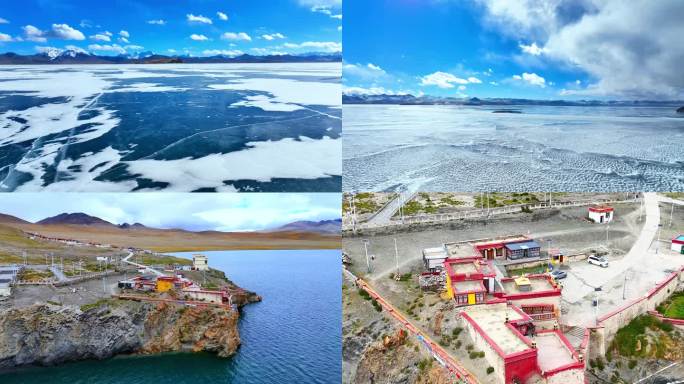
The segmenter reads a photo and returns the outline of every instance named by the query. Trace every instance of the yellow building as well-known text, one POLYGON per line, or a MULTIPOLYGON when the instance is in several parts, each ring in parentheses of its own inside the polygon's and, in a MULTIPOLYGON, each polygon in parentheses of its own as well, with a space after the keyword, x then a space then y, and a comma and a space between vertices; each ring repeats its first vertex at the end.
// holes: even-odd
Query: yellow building
POLYGON ((175 278, 166 276, 162 276, 157 278, 156 285, 156 291, 159 292, 166 292, 174 288, 174 282, 175 278))

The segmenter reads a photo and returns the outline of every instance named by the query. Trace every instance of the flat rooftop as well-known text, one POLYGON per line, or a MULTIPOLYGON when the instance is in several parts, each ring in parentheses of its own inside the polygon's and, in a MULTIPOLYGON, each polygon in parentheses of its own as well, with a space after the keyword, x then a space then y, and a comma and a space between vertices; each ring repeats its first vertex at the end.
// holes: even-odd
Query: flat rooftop
POLYGON ((509 328, 505 326, 506 316, 511 321, 520 320, 524 318, 521 314, 504 304, 486 304, 484 305, 476 305, 468 307, 464 310, 483 331, 488 336, 493 340, 506 355, 531 349, 520 337, 509 328))
POLYGON ((451 243, 449 244, 445 244, 448 254, 450 258, 468 258, 477 256, 478 257, 482 256, 475 250, 471 244, 467 243, 451 243))
POLYGON ((425 258, 430 259, 438 259, 443 258, 441 259, 447 258, 447 254, 444 248, 440 247, 436 247, 434 248, 427 248, 423 250, 423 254, 425 258))
POLYGON ((528 279, 530 283, 530 290, 526 291, 520 290, 514 279, 510 280, 501 281, 501 284, 506 294, 515 294, 546 291, 555 289, 549 280, 543 277, 535 277, 528 279))
POLYGON ((456 293, 462 293, 471 291, 484 290, 484 286, 482 282, 478 280, 467 280, 465 281, 456 281, 452 283, 453 288, 456 293))
POLYGON ((537 358, 540 369, 544 371, 547 371, 576 362, 571 352, 555 332, 548 332, 540 333, 530 339, 536 342, 538 353, 537 358))
POLYGON ((466 263, 450 263, 450 266, 454 274, 471 274, 476 273, 478 272, 478 268, 475 262, 468 262, 466 263))

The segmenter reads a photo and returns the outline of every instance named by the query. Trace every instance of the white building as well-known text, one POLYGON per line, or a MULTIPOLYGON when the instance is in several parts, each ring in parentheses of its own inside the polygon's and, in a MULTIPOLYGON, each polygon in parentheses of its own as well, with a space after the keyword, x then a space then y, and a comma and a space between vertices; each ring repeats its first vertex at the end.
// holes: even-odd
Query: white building
POLYGON ((194 255, 193 256, 193 270, 205 271, 209 270, 208 264, 208 260, 207 256, 200 254, 196 254, 194 255))
POLYGON ((426 269, 431 271, 442 268, 444 262, 448 256, 447 252, 445 247, 436 247, 434 248, 427 248, 423 250, 423 261, 426 269))
POLYGON ((595 222, 600 224, 609 223, 613 220, 614 214, 614 208, 607 206, 595 206, 589 208, 589 219, 595 222))

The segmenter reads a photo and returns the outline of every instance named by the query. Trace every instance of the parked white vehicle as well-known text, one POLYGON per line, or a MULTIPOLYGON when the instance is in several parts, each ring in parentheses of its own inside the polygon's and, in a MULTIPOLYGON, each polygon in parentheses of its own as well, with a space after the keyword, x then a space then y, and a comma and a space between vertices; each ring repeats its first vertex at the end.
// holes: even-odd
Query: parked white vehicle
POLYGON ((600 267, 607 268, 609 264, 607 260, 603 257, 598 256, 594 255, 592 255, 587 258, 588 263, 600 266, 600 267))

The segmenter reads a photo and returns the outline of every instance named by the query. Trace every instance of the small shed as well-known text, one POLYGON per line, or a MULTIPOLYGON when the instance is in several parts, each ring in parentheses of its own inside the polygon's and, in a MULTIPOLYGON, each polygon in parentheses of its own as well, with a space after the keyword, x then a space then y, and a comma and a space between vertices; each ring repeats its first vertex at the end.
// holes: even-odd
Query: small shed
POLYGON ((600 224, 609 223, 613 220, 614 214, 614 208, 607 206, 593 206, 589 208, 589 219, 595 222, 600 224))
POLYGON ((684 255, 684 235, 680 235, 671 240, 671 250, 677 253, 682 254, 684 255))
POLYGON ((427 248, 423 250, 423 259, 424 265, 426 270, 431 271, 435 271, 443 268, 443 264, 447 257, 448 256, 445 247, 436 247, 434 248, 427 248))

